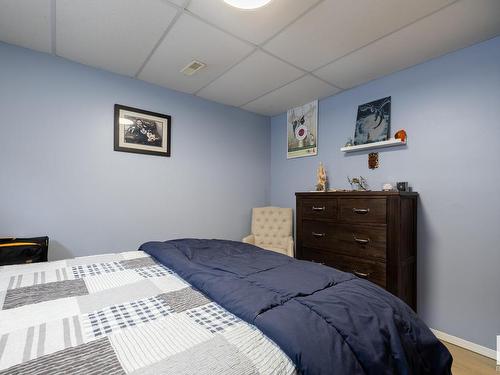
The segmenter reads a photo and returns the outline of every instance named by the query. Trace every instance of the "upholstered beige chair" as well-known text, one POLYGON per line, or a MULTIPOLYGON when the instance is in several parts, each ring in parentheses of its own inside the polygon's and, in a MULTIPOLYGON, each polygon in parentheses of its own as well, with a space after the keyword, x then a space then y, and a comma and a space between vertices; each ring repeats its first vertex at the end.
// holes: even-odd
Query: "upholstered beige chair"
POLYGON ((252 209, 252 217, 251 234, 241 240, 242 242, 249 243, 265 249, 281 253, 293 257, 294 253, 294 243, 292 235, 292 208, 266 207, 260 207, 252 209))

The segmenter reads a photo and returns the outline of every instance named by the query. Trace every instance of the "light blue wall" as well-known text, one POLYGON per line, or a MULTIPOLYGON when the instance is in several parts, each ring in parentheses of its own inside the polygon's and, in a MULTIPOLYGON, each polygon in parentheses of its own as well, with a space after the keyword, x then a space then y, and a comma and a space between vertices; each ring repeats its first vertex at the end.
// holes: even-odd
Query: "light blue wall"
POLYGON ((495 348, 495 336, 500 333, 500 37, 375 81, 321 101, 319 108, 319 156, 286 160, 286 117, 282 115, 272 118, 271 131, 271 205, 295 207, 294 192, 311 190, 315 182, 315 170, 320 160, 325 164, 332 187, 348 188, 346 176, 362 175, 367 177, 372 189, 379 189, 384 181, 408 181, 420 195, 418 218, 418 313, 431 327, 493 349, 495 348), (392 96, 392 130, 406 128, 409 138, 407 148, 380 150, 380 167, 373 171, 367 168, 367 152, 343 155, 339 149, 353 133, 358 105, 384 96, 392 96))
POLYGON ((0 43, 0 235, 32 236, 48 234, 51 239, 50 259, 58 259, 73 256, 115 251, 134 250, 145 240, 163 240, 183 236, 239 239, 250 230, 251 207, 267 204, 269 199, 269 118, 214 103, 135 80, 87 67, 61 59, 0 43), (172 115, 172 157, 168 158, 113 151, 113 107, 117 103, 172 115))

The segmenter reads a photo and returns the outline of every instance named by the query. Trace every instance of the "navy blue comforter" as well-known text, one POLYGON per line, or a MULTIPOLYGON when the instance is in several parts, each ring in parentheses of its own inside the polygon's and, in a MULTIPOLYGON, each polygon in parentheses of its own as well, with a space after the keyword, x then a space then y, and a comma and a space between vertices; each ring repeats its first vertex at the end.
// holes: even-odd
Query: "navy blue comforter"
POLYGON ((302 374, 451 374, 450 368, 452 359, 447 350, 407 305, 378 286, 349 274, 318 264, 297 260, 250 245, 231 241, 215 240, 183 239, 164 242, 150 242, 143 244, 140 248, 174 271, 213 300, 234 314, 258 328, 281 347, 292 360, 302 374))

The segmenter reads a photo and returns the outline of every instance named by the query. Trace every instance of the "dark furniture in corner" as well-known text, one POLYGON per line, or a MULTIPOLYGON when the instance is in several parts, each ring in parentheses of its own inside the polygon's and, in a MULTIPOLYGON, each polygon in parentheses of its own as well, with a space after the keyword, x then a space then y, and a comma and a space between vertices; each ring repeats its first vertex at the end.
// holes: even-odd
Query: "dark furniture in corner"
POLYGON ((400 298, 416 311, 416 268, 417 246, 416 242, 417 228, 417 193, 393 192, 374 192, 350 192, 296 193, 296 258, 318 262, 345 271, 350 272, 375 283, 400 298))
POLYGON ((0 266, 18 264, 23 264, 41 262, 46 262, 48 257, 48 247, 49 237, 36 237, 34 238, 0 238, 0 266))

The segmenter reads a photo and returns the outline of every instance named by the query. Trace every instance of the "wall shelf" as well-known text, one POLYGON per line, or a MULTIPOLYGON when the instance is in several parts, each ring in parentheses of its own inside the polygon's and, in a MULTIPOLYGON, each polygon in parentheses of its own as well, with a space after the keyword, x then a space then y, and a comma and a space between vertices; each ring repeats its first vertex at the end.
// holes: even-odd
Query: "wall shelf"
POLYGON ((391 147, 395 146, 406 145, 406 141, 403 142, 402 140, 394 138, 384 141, 369 143, 361 145, 350 146, 346 147, 342 147, 340 150, 343 152, 351 152, 381 148, 391 147))

